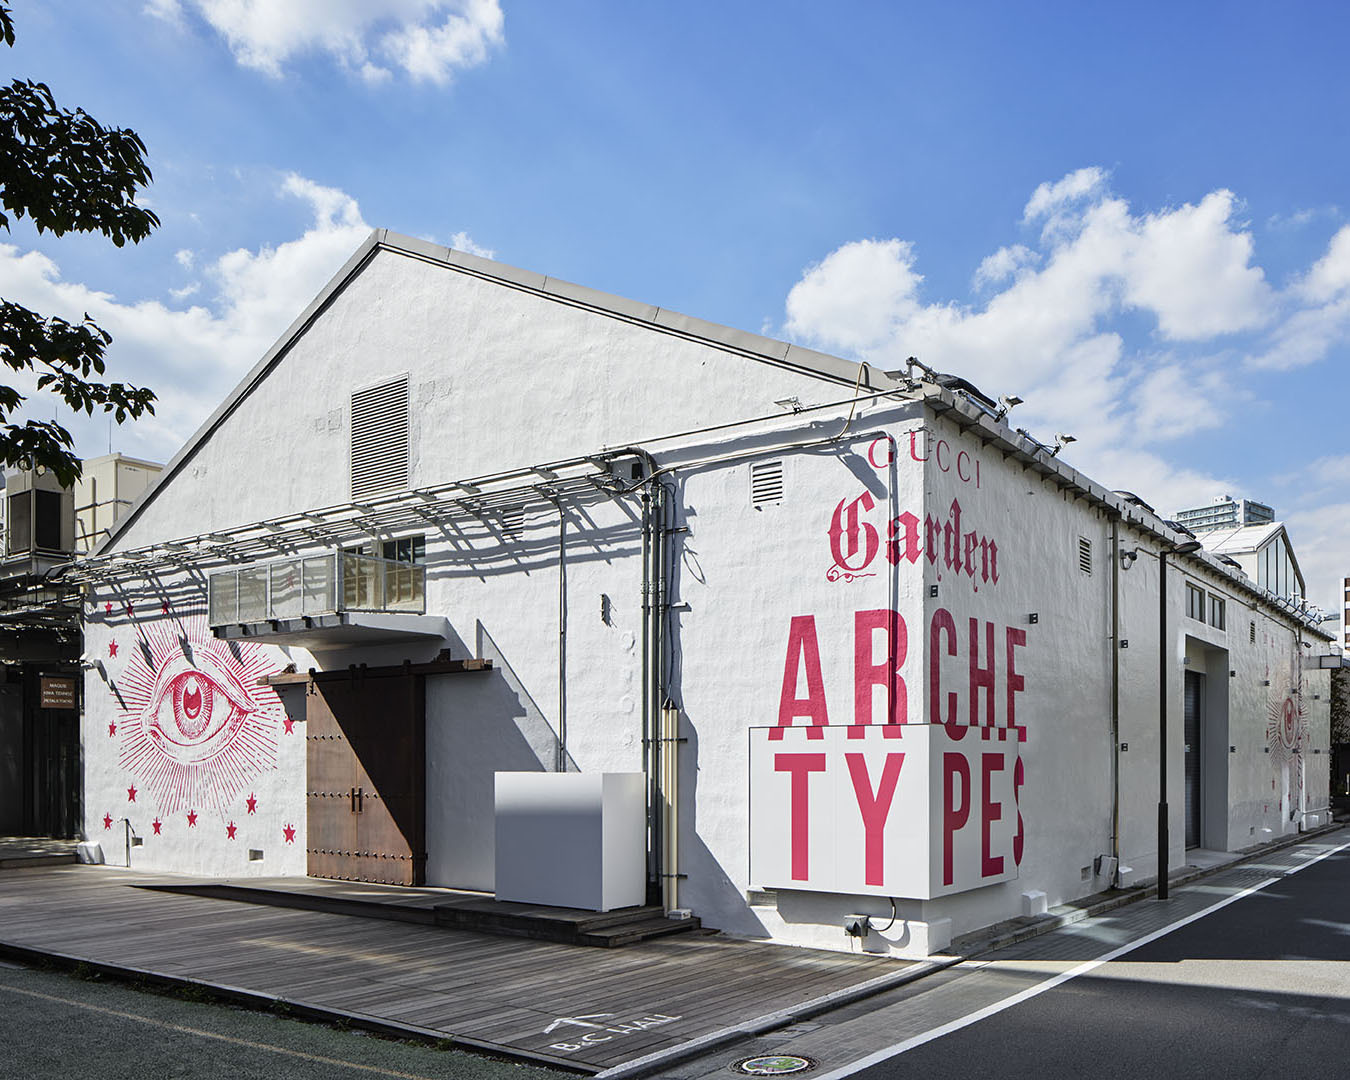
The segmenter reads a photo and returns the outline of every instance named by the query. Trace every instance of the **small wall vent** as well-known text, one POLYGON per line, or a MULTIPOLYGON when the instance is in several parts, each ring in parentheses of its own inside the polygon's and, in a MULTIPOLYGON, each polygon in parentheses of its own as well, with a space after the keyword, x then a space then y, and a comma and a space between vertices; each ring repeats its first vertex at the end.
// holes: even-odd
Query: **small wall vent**
POLYGON ((754 463, 750 466, 751 505, 757 508, 782 501, 784 492, 783 473, 783 462, 779 460, 754 463))
POLYGON ((1254 621, 1249 623, 1249 641, 1252 645, 1256 643, 1256 625, 1254 621))
POLYGON ((1080 570, 1086 574, 1091 575, 1092 571, 1092 543, 1090 539, 1083 537, 1079 537, 1078 542, 1078 562, 1080 570))
POLYGON ((409 417, 407 376, 402 376, 388 382, 354 392, 351 401, 350 455, 351 471, 351 493, 354 500, 386 492, 406 490, 409 482, 409 417))

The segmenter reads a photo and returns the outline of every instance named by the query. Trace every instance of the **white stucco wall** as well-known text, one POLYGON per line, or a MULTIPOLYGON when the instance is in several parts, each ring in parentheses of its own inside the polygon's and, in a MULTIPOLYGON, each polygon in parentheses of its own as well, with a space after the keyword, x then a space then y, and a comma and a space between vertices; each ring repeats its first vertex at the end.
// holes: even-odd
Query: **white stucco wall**
MULTIPOLYGON (((843 949, 842 916, 857 911, 890 917, 885 899, 783 888, 765 896, 749 867, 749 730, 778 724, 784 698, 808 696, 806 660, 789 649, 808 630, 819 653, 823 707, 831 725, 855 723, 859 656, 878 663, 885 644, 857 648, 858 612, 895 611, 905 630, 903 722, 944 722, 954 694, 957 721, 1008 730, 1010 698, 1026 740, 990 743, 1017 749, 1022 837, 1016 879, 932 900, 898 897, 895 924, 866 947, 920 955, 956 934, 1021 914, 1023 892, 1043 892, 1052 905, 1107 887, 1094 859, 1111 851, 1112 809, 1110 522, 1106 513, 918 405, 864 404, 846 425, 843 409, 651 444, 672 497, 669 687, 681 711, 681 905, 728 933, 843 949), (783 499, 756 508, 749 494, 753 463, 783 462, 783 499), (978 670, 992 669, 992 693, 972 683, 971 624, 978 670), (913 513, 919 551, 889 525, 913 513), (952 526, 963 570, 945 561, 946 527, 952 526), (1091 573, 1079 569, 1080 537, 1091 544, 1091 573), (852 521, 857 549, 840 540, 841 522, 852 521)), ((86 833, 120 862, 123 817, 145 841, 131 856, 139 868, 228 876, 305 873, 303 694, 256 687, 260 672, 429 660, 441 648, 494 661, 491 672, 428 677, 426 758, 428 883, 490 890, 493 880, 492 773, 554 769, 560 732, 559 631, 565 625, 566 767, 588 773, 641 769, 642 540, 637 495, 564 503, 565 569, 559 561, 559 510, 535 501, 518 539, 473 521, 426 528, 427 612, 449 620, 448 641, 328 652, 212 642, 204 625, 205 577, 172 569, 90 591, 85 719, 86 833), (242 733, 219 758, 171 770, 145 748, 166 680, 186 654, 238 696, 231 671, 248 696, 218 718, 242 733)), ((347 428, 351 390, 405 370, 412 386, 413 485, 434 484, 771 411, 774 398, 836 399, 837 387, 385 251, 372 261, 140 514, 114 547, 132 548, 348 501, 347 428)), ((1327 678, 1305 669, 1295 628, 1195 560, 1179 560, 1169 579, 1171 865, 1184 863, 1182 670, 1204 670, 1211 699, 1206 761, 1233 746, 1206 789, 1205 845, 1234 849, 1297 830, 1301 811, 1325 807, 1327 726, 1327 678), (1225 631, 1185 617, 1187 578, 1227 600, 1225 631), (1296 712, 1292 742, 1281 733, 1288 690, 1296 712)), ((1156 872, 1158 610, 1156 544, 1122 524, 1121 548, 1142 551, 1120 580, 1120 776, 1120 858, 1138 880, 1156 872)), ((876 686, 860 707, 877 724, 886 718, 885 690, 876 686)), ((187 710, 199 718, 198 682, 187 681, 187 710)))

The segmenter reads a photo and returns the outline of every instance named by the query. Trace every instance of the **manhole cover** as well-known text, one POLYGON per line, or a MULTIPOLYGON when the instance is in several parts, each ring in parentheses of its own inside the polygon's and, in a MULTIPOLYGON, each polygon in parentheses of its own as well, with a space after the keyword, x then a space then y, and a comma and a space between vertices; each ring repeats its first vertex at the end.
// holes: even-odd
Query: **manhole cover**
POLYGON ((781 1076, 803 1072, 815 1067, 817 1062, 809 1058, 796 1055, 762 1055, 737 1061, 732 1067, 734 1071, 744 1074, 756 1076, 781 1076))

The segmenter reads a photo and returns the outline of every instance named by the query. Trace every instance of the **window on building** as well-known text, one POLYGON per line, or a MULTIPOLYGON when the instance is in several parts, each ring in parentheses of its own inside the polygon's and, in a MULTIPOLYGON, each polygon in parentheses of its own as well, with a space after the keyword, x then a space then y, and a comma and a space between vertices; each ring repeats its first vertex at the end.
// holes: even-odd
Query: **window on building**
POLYGON ((1209 600, 1209 624, 1220 631, 1225 629, 1226 601, 1221 597, 1210 593, 1209 600))
POLYGON ((1205 593, 1203 589, 1187 582, 1186 589, 1186 613, 1188 617, 1201 622, 1205 622, 1205 593))
POLYGON ((384 542, 382 546, 382 557, 387 560, 418 565, 425 563, 425 536, 419 535, 384 542))

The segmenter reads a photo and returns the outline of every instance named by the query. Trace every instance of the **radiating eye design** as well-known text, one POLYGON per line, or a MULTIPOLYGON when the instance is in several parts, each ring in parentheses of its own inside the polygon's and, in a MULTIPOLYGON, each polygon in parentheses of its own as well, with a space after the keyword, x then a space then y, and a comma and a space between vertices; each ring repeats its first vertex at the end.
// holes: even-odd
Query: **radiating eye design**
POLYGON ((1295 743, 1297 734, 1296 727, 1296 715, 1294 703, 1291 699, 1287 698, 1283 702, 1282 737, 1287 747, 1292 747, 1295 743))
POLYGON ((248 692, 235 676, 219 667, 203 649, 195 653, 199 665, 193 666, 182 655, 165 664, 160 670, 148 703, 140 715, 143 728, 154 745, 167 756, 185 764, 204 761, 219 753, 236 735, 246 719, 256 708, 248 692))

